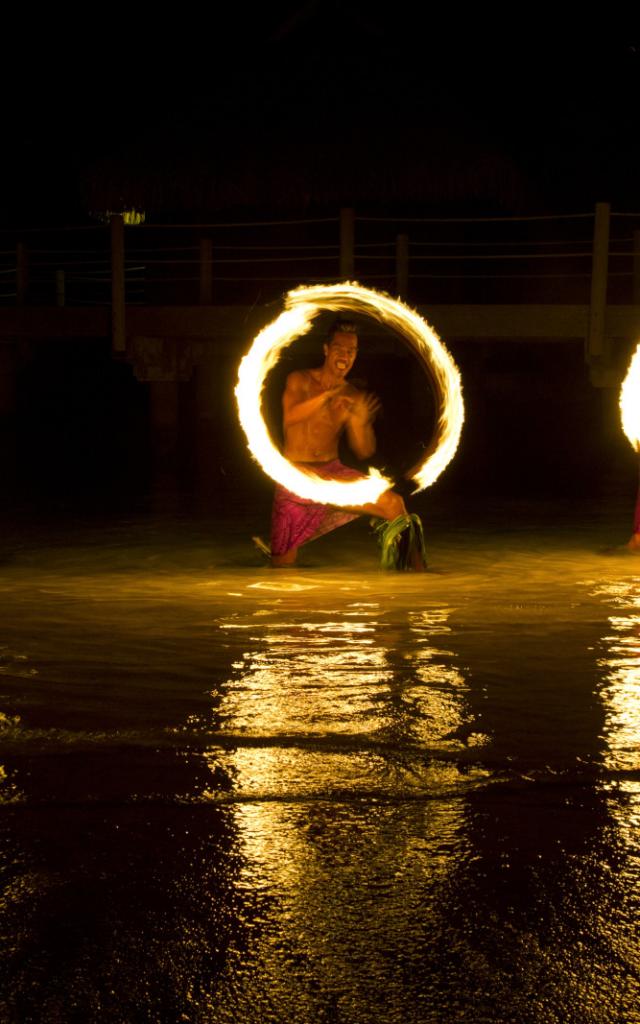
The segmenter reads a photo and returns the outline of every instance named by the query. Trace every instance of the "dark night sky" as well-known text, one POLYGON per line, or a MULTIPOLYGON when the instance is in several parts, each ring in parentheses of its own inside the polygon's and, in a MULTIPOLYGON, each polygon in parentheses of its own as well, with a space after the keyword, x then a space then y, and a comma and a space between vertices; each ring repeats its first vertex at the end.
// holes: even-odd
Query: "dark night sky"
MULTIPOLYGON (((376 160, 394 171, 414 159, 418 181, 434 155, 468 156, 470 191, 484 155, 525 182, 519 204, 504 212, 586 212, 596 200, 610 200, 617 210, 640 210, 640 149, 637 128, 640 45, 626 32, 551 35, 547 25, 484 24, 445 29, 426 11, 417 16, 400 7, 392 19, 389 4, 312 2, 266 7, 250 17, 244 7, 213 13, 210 27, 201 11, 173 11, 163 26, 111 11, 109 25, 83 22, 77 43, 71 36, 79 24, 41 23, 37 37, 23 29, 13 35, 13 66, 2 64, 4 157, 0 164, 0 225, 80 220, 97 207, 83 207, 81 183, 104 167, 133 163, 149 176, 165 177, 196 160, 211 177, 252 162, 262 170, 282 160, 312 168, 320 180, 332 156, 365 173, 376 160)), ((506 347, 476 366, 474 349, 463 369, 469 382, 480 381, 468 419, 485 424, 486 437, 468 432, 468 455, 447 478, 447 486, 475 485, 474 464, 484 473, 481 446, 501 480, 505 463, 519 472, 518 454, 529 444, 538 451, 537 432, 556 429, 567 440, 577 433, 603 439, 600 396, 593 392, 577 348, 557 374, 557 400, 549 397, 547 365, 538 352, 506 353, 506 347), (530 412, 526 437, 510 429, 509 417, 520 401, 525 378, 530 412), (570 408, 563 392, 576 382, 570 408), (483 389, 488 380, 493 388, 486 403, 483 389)), ((42 441, 45 434, 56 451, 65 451, 65 439, 110 437, 97 411, 91 428, 87 407, 67 408, 58 395, 89 396, 89 385, 80 385, 85 366, 71 348, 54 386, 45 360, 27 368, 35 383, 24 387, 24 408, 46 410, 45 392, 55 409, 66 410, 59 434, 37 422, 30 436, 40 465, 59 466, 42 441)), ((522 487, 596 479, 590 462, 600 457, 591 443, 572 447, 573 478, 562 455, 557 467, 540 460, 537 473, 523 465, 522 487)), ((129 366, 114 367, 105 348, 103 365, 91 364, 85 376, 101 387, 110 372, 112 409, 118 408, 127 376, 134 435, 142 438, 143 409, 129 366)), ((72 448, 69 477, 94 461, 103 479, 101 463, 72 448)), ((432 190, 437 216, 453 214, 432 190)), ((357 175, 350 201, 358 208, 357 175)), ((275 187, 283 191, 279 173, 273 174, 275 187)), ((601 462, 609 458, 604 439, 601 462)))
POLYGON ((416 14, 400 7, 392 18, 389 4, 312 2, 265 7, 249 16, 245 8, 215 13, 209 28, 195 10, 152 26, 129 14, 109 26, 85 26, 77 43, 66 25, 43 25, 37 38, 17 32, 13 66, 3 68, 4 118, 7 159, 3 160, 4 212, 72 208, 78 175, 112 157, 153 167, 160 154, 194 154, 214 166, 221 153, 241 161, 257 146, 274 151, 286 144, 288 160, 296 161, 296 149, 313 140, 318 150, 337 144, 346 159, 365 168, 372 152, 392 163, 417 149, 440 149, 465 143, 498 154, 513 163, 546 205, 574 209, 599 198, 637 208, 640 155, 637 127, 640 67, 640 44, 625 30, 553 35, 547 25, 521 27, 511 23, 447 26, 434 22, 429 11, 416 14))

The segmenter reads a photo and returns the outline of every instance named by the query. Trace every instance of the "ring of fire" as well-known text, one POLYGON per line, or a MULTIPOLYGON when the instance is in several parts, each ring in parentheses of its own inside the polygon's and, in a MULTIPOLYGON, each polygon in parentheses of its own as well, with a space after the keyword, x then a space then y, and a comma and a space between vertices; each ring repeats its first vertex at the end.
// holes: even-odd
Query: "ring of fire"
POLYGON ((622 425, 624 432, 635 450, 640 452, 640 343, 636 349, 630 363, 627 374, 623 382, 620 394, 620 405, 622 425))
POLYGON ((240 420, 253 456, 272 479, 300 497, 338 506, 357 506, 376 501, 384 491, 393 486, 392 482, 373 468, 363 480, 335 481, 322 479, 293 465, 275 447, 261 413, 261 396, 268 373, 276 364, 283 350, 297 338, 305 334, 321 311, 348 312, 367 315, 395 332, 413 351, 433 381, 439 404, 434 437, 427 454, 409 473, 419 492, 434 482, 451 460, 457 447, 464 419, 464 409, 459 371, 442 341, 422 317, 399 300, 351 282, 333 285, 302 286, 286 294, 284 312, 262 330, 241 362, 235 392, 240 420))

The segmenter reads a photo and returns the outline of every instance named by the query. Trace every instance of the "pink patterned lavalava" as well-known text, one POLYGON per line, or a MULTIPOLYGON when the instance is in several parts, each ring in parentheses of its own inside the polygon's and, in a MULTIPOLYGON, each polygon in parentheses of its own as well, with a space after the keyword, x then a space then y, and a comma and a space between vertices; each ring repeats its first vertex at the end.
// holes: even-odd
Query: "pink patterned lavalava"
MULTIPOLYGON (((271 555, 282 555, 357 518, 358 514, 334 506, 319 504, 310 499, 301 498, 279 485, 275 489, 272 516, 271 541, 271 555)), ((298 468, 311 472, 325 479, 350 480, 363 478, 363 474, 341 463, 338 459, 323 463, 297 463, 298 468)))

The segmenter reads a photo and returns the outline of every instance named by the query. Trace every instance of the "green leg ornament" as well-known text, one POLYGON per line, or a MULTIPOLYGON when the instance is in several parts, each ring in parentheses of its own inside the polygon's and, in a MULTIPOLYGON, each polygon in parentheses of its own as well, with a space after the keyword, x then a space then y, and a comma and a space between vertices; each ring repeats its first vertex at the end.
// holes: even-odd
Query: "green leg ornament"
POLYGON ((426 568, 427 560, 422 521, 417 513, 406 513, 398 516, 391 521, 381 520, 375 521, 374 527, 381 550, 381 568, 388 570, 396 570, 403 571, 415 568, 417 559, 421 559, 423 568, 426 568))

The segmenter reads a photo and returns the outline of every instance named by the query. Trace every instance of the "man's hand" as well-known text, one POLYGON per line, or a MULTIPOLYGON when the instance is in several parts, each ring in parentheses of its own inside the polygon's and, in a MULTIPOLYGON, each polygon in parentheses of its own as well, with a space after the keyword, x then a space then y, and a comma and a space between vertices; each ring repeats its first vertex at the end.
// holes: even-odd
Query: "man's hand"
POLYGON ((366 459, 371 457, 375 451, 376 445, 375 435, 372 422, 381 405, 379 399, 374 394, 362 391, 355 391, 350 395, 350 407, 346 422, 346 427, 349 446, 356 456, 361 459, 366 459))
POLYGON ((341 383, 328 389, 323 393, 326 405, 330 406, 333 412, 350 416, 353 408, 354 400, 353 396, 350 392, 349 386, 345 383, 341 383))
POLYGON ((344 383, 340 383, 324 390, 323 395, 324 393, 325 402, 330 402, 342 398, 343 401, 350 401, 348 394, 348 385, 344 383))
POLYGON ((350 415, 352 422, 357 425, 363 426, 373 421, 377 413, 381 407, 381 403, 375 394, 366 392, 360 392, 356 397, 352 399, 350 415))

